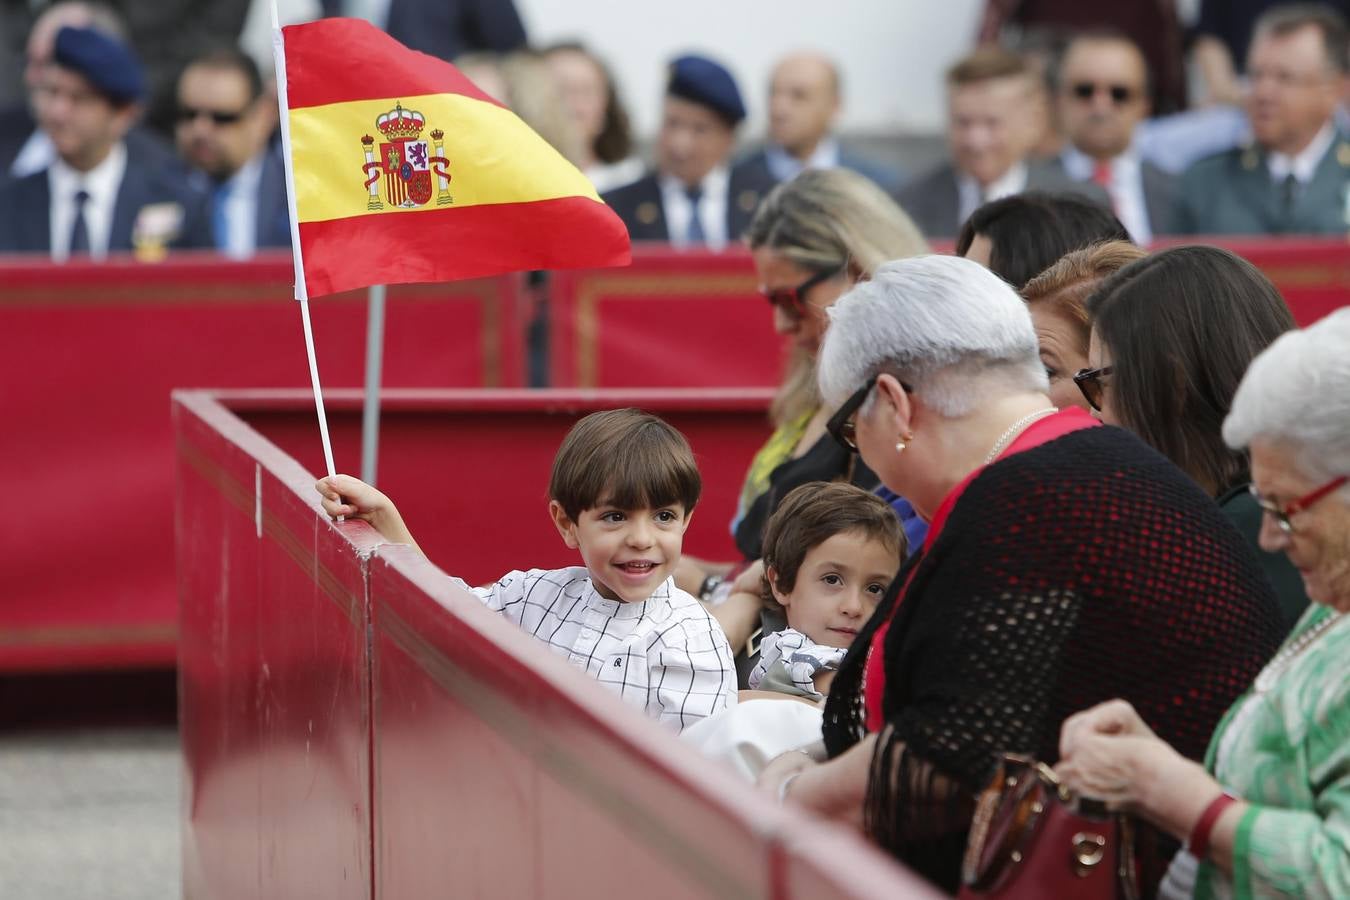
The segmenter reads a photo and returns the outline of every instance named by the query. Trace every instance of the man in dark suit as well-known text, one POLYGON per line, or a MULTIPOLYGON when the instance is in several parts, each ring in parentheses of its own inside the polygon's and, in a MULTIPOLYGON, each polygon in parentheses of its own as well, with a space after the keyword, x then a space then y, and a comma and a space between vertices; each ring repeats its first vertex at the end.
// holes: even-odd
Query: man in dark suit
POLYGON ((762 162, 731 167, 727 164, 735 143, 736 128, 745 117, 745 107, 733 77, 725 67, 705 57, 689 55, 675 60, 671 66, 656 149, 657 168, 635 182, 607 193, 602 197, 626 223, 632 240, 661 241, 680 247, 708 247, 718 251, 744 234, 761 198, 776 183, 762 162))
POLYGON ((111 252, 134 250, 140 258, 158 259, 169 246, 210 246, 204 200, 180 178, 129 153, 124 138, 135 119, 145 84, 138 61, 127 46, 95 30, 65 27, 57 33, 53 62, 43 68, 35 94, 39 125, 50 138, 58 156, 46 170, 0 185, 0 252, 40 252, 59 260, 83 256, 99 260, 111 252))
POLYGON ((1102 32, 1081 34, 1067 45, 1060 68, 1058 104, 1060 121, 1069 141, 1060 158, 1065 172, 1077 181, 1097 183, 1109 194, 1115 213, 1137 244, 1146 245, 1155 234, 1164 234, 1170 226, 1177 186, 1176 177, 1141 159, 1134 147, 1134 130, 1150 113, 1149 78, 1143 53, 1127 36, 1102 32))
POLYGON ((1330 8, 1301 6, 1276 7, 1258 19, 1248 57, 1248 110, 1254 141, 1249 146, 1232 149, 1196 162, 1182 177, 1174 230, 1181 234, 1344 234, 1350 231, 1350 144, 1337 128, 1334 117, 1347 77, 1347 30, 1345 20, 1330 8))
POLYGON ((839 71, 830 59, 819 53, 798 52, 778 61, 771 76, 769 104, 769 140, 746 160, 762 162, 777 181, 788 181, 805 169, 841 167, 860 172, 894 196, 902 180, 899 172, 854 152, 831 134, 843 107, 839 71))
POLYGON ((1040 135, 1033 133, 1030 105, 1037 75, 1022 57, 997 48, 982 48, 958 63, 947 72, 948 138, 952 161, 902 188, 898 196, 901 205, 928 237, 953 237, 967 217, 983 203, 1031 190, 1081 193, 1109 207, 1109 199, 1098 185, 1074 182, 1054 163, 1028 160, 1027 153, 1040 135))
POLYGON ((277 124, 276 106, 264 94, 260 72, 251 57, 236 48, 212 51, 194 60, 180 76, 177 87, 176 144, 184 160, 204 176, 211 199, 212 242, 219 251, 233 258, 248 258, 259 248, 290 247, 290 229, 283 159, 279 147, 270 141, 277 124))
POLYGON ((450 61, 463 54, 473 51, 507 52, 525 47, 527 34, 513 0, 390 0, 385 28, 390 35, 408 47, 450 61))

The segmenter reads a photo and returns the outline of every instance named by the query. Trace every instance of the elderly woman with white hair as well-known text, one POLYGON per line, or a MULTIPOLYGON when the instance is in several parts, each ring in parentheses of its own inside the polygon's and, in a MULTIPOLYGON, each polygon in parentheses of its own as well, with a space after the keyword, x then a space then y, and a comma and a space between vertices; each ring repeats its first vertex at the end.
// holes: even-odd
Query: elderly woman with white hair
MULTIPOLYGON (((825 708, 824 737, 830 760, 817 765, 804 753, 787 754, 771 763, 760 782, 787 800, 856 823, 903 862, 951 891, 956 888, 975 795, 1003 752, 1025 753, 1055 763, 1061 724, 1075 711, 1120 695, 1129 699, 1155 731, 1198 759, 1217 720, 1278 644, 1280 619, 1273 594, 1242 539, 1206 494, 1172 464, 1124 430, 1101 425, 1077 407, 1059 411, 1047 400, 1048 383, 1027 307, 1007 284, 980 265, 962 258, 929 256, 889 263, 835 304, 818 365, 822 396, 837 410, 829 429, 857 450, 886 486, 908 498, 930 525, 924 545, 905 565, 840 667, 825 708)), ((1137 844, 1146 882, 1156 883, 1170 855, 1150 831, 1137 844)))
POLYGON ((1169 869, 1160 898, 1284 896, 1331 898, 1350 896, 1350 615, 1350 477, 1350 310, 1341 310, 1307 329, 1284 334, 1252 362, 1237 392, 1223 430, 1229 446, 1250 449, 1252 488, 1266 514, 1259 540, 1268 551, 1284 551, 1301 574, 1312 603, 1288 638, 1221 722, 1202 767, 1178 752, 1125 701, 1108 702, 1068 719, 1061 734, 1062 758, 1057 771, 1070 786, 1132 812, 1187 844, 1169 869))

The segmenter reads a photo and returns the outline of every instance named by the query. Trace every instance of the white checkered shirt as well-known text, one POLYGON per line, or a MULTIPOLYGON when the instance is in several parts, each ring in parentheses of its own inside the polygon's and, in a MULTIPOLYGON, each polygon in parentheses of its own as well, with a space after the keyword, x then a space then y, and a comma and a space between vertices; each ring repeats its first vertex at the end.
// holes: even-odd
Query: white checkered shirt
POLYGON ((604 598, 596 591, 584 566, 553 570, 512 571, 490 586, 468 589, 483 600, 488 607, 499 612, 632 705, 642 707, 650 717, 681 729, 736 703, 737 680, 732 654, 722 629, 695 598, 674 586, 669 578, 646 600, 635 604, 604 598))

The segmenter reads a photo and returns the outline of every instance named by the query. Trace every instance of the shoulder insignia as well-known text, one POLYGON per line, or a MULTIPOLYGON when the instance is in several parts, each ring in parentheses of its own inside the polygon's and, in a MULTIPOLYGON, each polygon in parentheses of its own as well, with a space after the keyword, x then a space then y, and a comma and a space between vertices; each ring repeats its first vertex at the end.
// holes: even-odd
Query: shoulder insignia
POLYGON ((1255 170, 1259 166, 1261 161, 1259 150, 1254 146, 1249 145, 1242 150, 1240 161, 1243 168, 1249 171, 1255 170))
POLYGON ((745 212, 753 213, 758 206, 760 197, 758 192, 753 190, 745 190, 740 193, 737 199, 738 206, 745 212))
POLYGON ((637 220, 643 224, 648 225, 655 224, 658 220, 660 214, 657 204, 649 201, 640 203, 637 207, 635 213, 637 220))
POLYGON ((1337 162, 1344 168, 1350 168, 1350 143, 1342 141, 1338 143, 1336 154, 1337 162))

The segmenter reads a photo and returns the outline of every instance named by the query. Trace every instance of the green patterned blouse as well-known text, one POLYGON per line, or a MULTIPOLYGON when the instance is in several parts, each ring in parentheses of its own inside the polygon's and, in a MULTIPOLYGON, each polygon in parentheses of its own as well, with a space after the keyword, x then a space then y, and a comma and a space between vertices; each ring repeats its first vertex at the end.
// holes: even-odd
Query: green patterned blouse
MULTIPOLYGON (((1220 724, 1211 743, 1205 764, 1222 785, 1250 804, 1239 825, 1234 852, 1234 871, 1231 880, 1209 862, 1199 866, 1194 895, 1196 899, 1286 896, 1313 898, 1350 898, 1350 616, 1343 616, 1297 655, 1266 693, 1253 689, 1237 701, 1220 724)), ((1313 603, 1294 627, 1289 643, 1333 613, 1326 607, 1313 603)))

